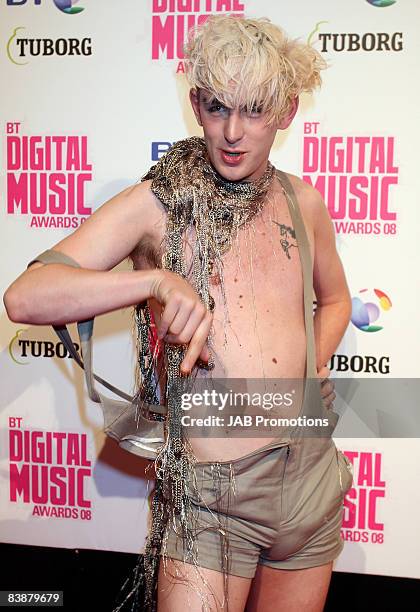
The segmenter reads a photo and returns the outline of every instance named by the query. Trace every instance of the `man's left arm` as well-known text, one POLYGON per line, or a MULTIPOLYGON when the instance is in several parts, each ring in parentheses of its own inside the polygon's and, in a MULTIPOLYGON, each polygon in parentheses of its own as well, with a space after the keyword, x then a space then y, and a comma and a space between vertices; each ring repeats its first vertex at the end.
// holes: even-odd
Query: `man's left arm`
POLYGON ((314 318, 316 353, 316 363, 318 373, 327 364, 340 342, 350 321, 351 313, 351 298, 342 263, 336 248, 334 227, 325 204, 320 195, 316 193, 313 204, 314 256, 313 285, 317 302, 317 307, 314 318))

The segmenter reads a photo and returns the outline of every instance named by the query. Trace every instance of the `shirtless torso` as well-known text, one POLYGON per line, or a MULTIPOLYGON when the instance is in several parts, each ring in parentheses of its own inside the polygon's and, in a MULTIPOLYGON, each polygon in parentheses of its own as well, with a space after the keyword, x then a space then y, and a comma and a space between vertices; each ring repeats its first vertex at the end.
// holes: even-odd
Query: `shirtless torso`
MULTIPOLYGON (((215 301, 213 325, 213 353, 215 367, 211 374, 212 378, 302 378, 305 374, 306 340, 303 310, 303 286, 301 262, 286 199, 278 180, 274 180, 263 210, 248 226, 241 228, 230 250, 223 256, 225 290, 230 323, 226 325, 220 282, 216 273, 211 279, 211 293, 215 301)), ((226 439, 214 437, 205 439, 196 437, 190 439, 195 456, 201 461, 213 460, 226 461, 242 456, 270 442, 274 438, 244 438, 226 439)), ((160 202, 156 199, 154 233, 143 240, 131 255, 136 270, 160 266, 165 227, 165 212, 160 202)), ((309 241, 312 260, 314 253, 314 234, 310 203, 314 191, 297 177, 289 175, 297 196, 309 241)), ((152 298, 149 303, 157 323, 162 307, 152 298)), ((198 376, 209 376, 208 372, 200 370, 198 376)))

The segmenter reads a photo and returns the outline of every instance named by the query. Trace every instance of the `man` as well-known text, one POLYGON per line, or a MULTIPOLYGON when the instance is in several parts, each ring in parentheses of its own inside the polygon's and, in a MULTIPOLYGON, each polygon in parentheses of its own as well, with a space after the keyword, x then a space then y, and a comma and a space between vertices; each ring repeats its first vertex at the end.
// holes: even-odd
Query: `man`
MULTIPOLYGON (((211 18, 189 38, 186 51, 187 74, 191 85, 190 102, 205 138, 180 141, 135 187, 129 187, 106 203, 75 232, 52 248, 76 260, 81 269, 55 264, 35 263, 9 287, 3 300, 12 321, 34 324, 62 324, 147 301, 166 351, 169 376, 179 374, 228 379, 304 379, 329 376, 325 365, 338 345, 350 319, 351 302, 341 262, 336 251, 332 224, 319 193, 293 175, 276 174, 268 159, 277 131, 287 129, 297 112, 300 92, 313 90, 320 82, 321 57, 308 46, 292 41, 267 20, 251 20, 220 16, 211 18), (134 263, 134 272, 115 272, 111 270, 128 255, 134 263), (308 291, 308 273, 317 298, 317 309, 312 323, 312 297, 308 291)), ((341 550, 340 527, 343 496, 351 484, 351 475, 336 464, 335 447, 327 441, 309 456, 293 440, 286 442, 270 436, 228 439, 195 437, 189 440, 197 464, 195 489, 182 472, 182 486, 190 487, 188 496, 181 487, 178 510, 166 524, 159 575, 158 612, 185 610, 187 600, 191 610, 263 611, 280 607, 293 611, 322 611, 331 577, 332 563, 341 550), (231 489, 227 471, 235 473, 239 492, 230 507, 219 504, 231 489), (190 499, 198 515, 197 530, 190 531, 188 508, 190 499), (185 556, 183 536, 190 536, 190 559, 185 556), (218 494, 208 483, 218 470, 218 494)), ((175 467, 188 458, 185 446, 167 446, 164 451, 175 467)), ((321 390, 327 406, 334 396, 328 383, 321 390)), ((307 407, 312 401, 305 384, 300 404, 307 407)), ((172 477, 170 498, 173 505, 178 490, 172 477)), ((175 421, 176 405, 169 420, 175 421)))

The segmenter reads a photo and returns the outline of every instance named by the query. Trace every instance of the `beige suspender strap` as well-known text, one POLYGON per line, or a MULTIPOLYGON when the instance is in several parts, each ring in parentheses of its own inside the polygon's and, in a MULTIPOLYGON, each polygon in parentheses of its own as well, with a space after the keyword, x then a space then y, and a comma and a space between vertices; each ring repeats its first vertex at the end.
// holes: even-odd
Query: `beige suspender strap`
MULTIPOLYGON (((69 333, 66 325, 52 326, 62 342, 78 365, 84 370, 88 393, 91 400, 95 402, 100 402, 99 394, 96 390, 94 381, 95 379, 117 395, 129 401, 133 399, 130 395, 117 388, 97 375, 93 373, 92 366, 92 338, 94 317, 85 321, 77 322, 78 331, 80 340, 83 359, 83 362, 75 349, 69 333)), ((29 262, 28 266, 37 261, 46 264, 60 263, 74 267, 81 268, 81 266, 72 258, 56 250, 50 249, 45 251, 29 262)))
MULTIPOLYGON (((158 451, 165 440, 164 425, 162 421, 145 419, 139 411, 139 403, 127 394, 93 373, 92 366, 92 336, 94 318, 77 322, 77 326, 82 350, 83 362, 75 349, 69 333, 65 325, 58 326, 52 325, 55 331, 78 365, 84 369, 89 396, 94 402, 100 403, 103 413, 105 433, 117 441, 121 447, 137 455, 147 459, 155 459, 158 451), (95 387, 95 380, 99 382, 114 393, 127 401, 115 400, 99 393, 95 387)), ((47 250, 29 263, 39 261, 46 264, 59 263, 79 268, 81 267, 75 260, 55 250, 47 250)), ((149 405, 142 401, 142 406, 152 413, 167 414, 167 406, 149 405)))
POLYGON ((81 267, 75 260, 61 252, 52 249, 48 249, 29 262, 27 266, 28 267, 33 263, 38 261, 45 264, 60 263, 79 268, 81 267))
POLYGON ((304 296, 304 311, 306 335, 307 358, 306 373, 306 378, 317 378, 316 353, 313 317, 313 304, 312 300, 313 290, 313 269, 309 243, 306 231, 294 189, 287 175, 280 170, 276 169, 277 176, 279 180, 286 198, 296 236, 302 268, 304 296))

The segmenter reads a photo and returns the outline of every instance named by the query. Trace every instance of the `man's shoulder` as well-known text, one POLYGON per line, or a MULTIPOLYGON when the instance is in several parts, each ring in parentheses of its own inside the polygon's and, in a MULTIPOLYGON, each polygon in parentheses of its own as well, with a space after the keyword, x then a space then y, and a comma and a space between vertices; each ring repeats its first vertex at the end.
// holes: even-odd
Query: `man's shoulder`
POLYGON ((153 192, 151 188, 152 182, 151 178, 135 184, 125 191, 125 195, 130 201, 131 214, 134 222, 141 225, 141 237, 130 255, 137 268, 141 268, 140 257, 144 257, 150 262, 155 265, 158 260, 158 252, 163 236, 167 212, 161 201, 153 192))
POLYGON ((323 201, 321 195, 319 191, 296 175, 286 172, 285 172, 291 183, 296 195, 299 205, 307 207, 320 205, 323 201))
POLYGON ((150 178, 137 183, 129 187, 121 193, 130 199, 133 204, 142 204, 143 206, 147 206, 155 208, 161 212, 165 212, 165 209, 160 201, 151 189, 152 181, 150 178))
POLYGON ((299 207, 304 218, 314 226, 320 213, 324 212, 325 204, 319 191, 296 175, 286 172, 287 177, 288 177, 295 192, 299 207))

